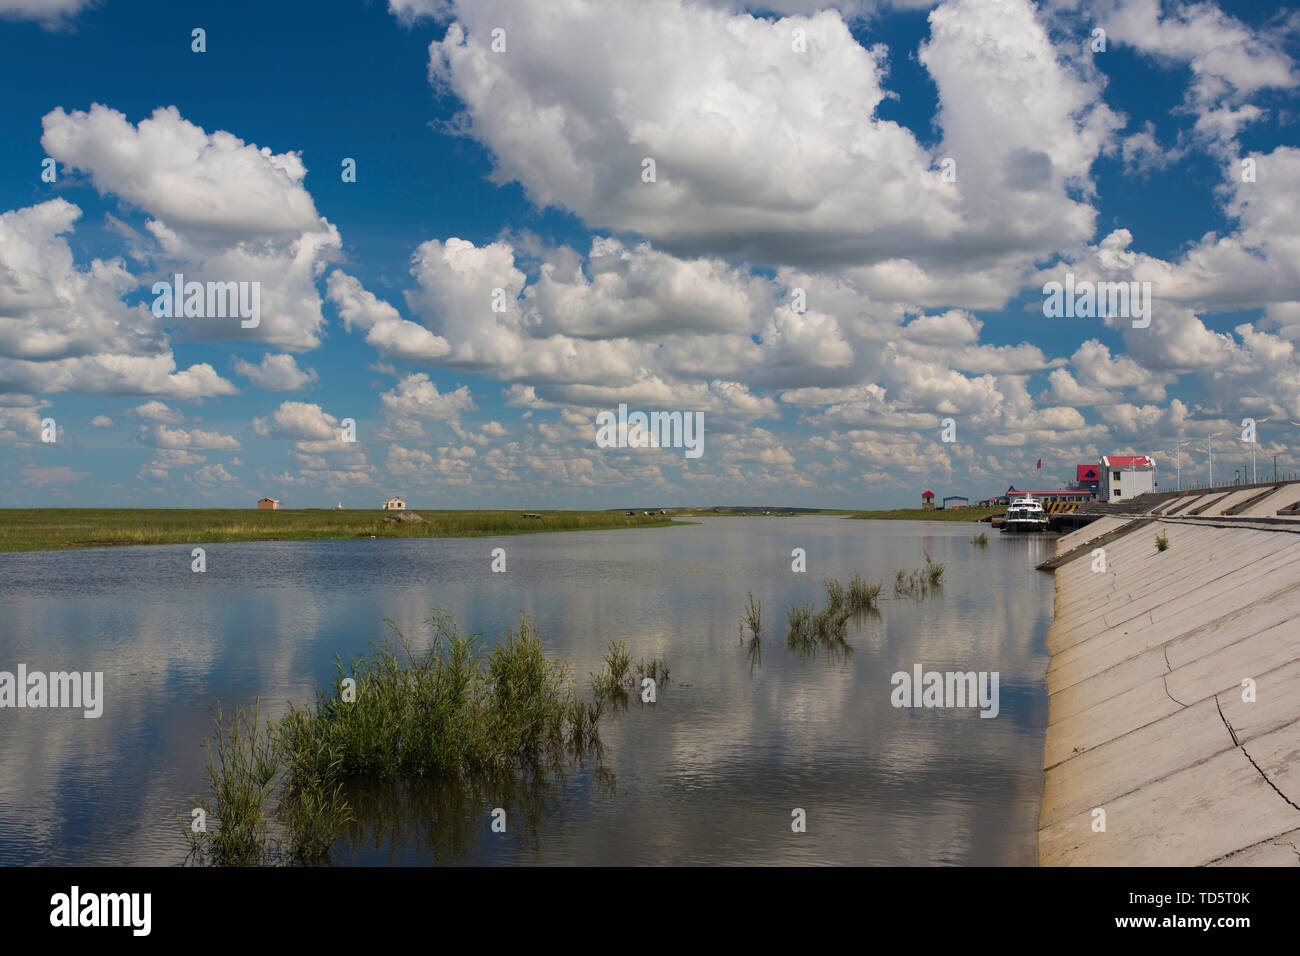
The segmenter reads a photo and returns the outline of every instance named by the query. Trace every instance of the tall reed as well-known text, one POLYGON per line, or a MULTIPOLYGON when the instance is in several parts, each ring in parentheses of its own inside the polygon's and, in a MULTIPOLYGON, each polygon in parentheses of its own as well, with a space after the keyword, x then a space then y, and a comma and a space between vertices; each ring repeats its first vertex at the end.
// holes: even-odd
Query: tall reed
POLYGON ((742 614, 742 639, 744 628, 748 629, 751 635, 751 639, 759 639, 761 632, 761 600, 756 601, 753 594, 748 592, 748 603, 742 614))
POLYGON ((600 748, 599 721, 606 702, 628 693, 638 672, 661 683, 668 681, 668 665, 659 658, 634 663, 624 644, 610 642, 601 673, 593 676, 594 702, 578 697, 568 665, 547 657, 536 624, 526 614, 488 651, 478 635, 464 636, 451 614, 439 610, 427 622, 433 634, 429 649, 417 655, 394 623, 387 621, 395 635, 346 665, 336 660, 336 677, 329 689, 317 688, 312 706, 291 708, 278 722, 259 723, 257 706, 229 717, 217 709, 215 741, 208 743, 211 800, 195 803, 218 823, 214 831, 188 834, 196 862, 231 865, 324 860, 342 829, 355 818, 348 794, 370 787, 433 781, 440 785, 544 773, 600 748))

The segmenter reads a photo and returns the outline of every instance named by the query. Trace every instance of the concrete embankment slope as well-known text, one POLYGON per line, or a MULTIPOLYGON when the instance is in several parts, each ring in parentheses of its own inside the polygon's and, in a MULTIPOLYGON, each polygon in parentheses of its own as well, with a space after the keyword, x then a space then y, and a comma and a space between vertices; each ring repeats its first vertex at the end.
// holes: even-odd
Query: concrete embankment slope
POLYGON ((1300 530, 1246 524, 1232 518, 1147 518, 1131 521, 1112 517, 1059 539, 1055 564, 1055 617, 1047 638, 1051 658, 1046 679, 1050 705, 1044 755, 1045 780, 1039 823, 1040 865, 1300 865, 1300 530), (1168 550, 1157 550, 1156 534, 1168 536, 1168 550), (1243 682, 1253 681, 1255 701, 1249 703, 1243 682))

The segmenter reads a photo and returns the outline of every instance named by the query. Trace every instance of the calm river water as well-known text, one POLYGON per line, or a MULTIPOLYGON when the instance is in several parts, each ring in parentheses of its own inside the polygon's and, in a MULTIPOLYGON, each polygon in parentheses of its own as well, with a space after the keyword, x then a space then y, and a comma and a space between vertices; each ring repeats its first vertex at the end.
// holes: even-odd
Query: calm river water
POLYGON ((335 849, 337 863, 748 864, 1034 864, 1046 698, 1043 681, 1053 580, 1032 567, 1051 553, 1049 537, 990 535, 987 548, 972 547, 970 536, 988 525, 851 520, 817 517, 716 517, 673 528, 481 538, 208 545, 206 574, 191 572, 190 545, 0 555, 0 669, 103 671, 106 704, 99 720, 62 710, 0 709, 0 864, 180 864, 186 850, 177 819, 207 787, 203 740, 211 730, 211 708, 262 701, 277 714, 332 678, 334 654, 358 654, 386 635, 385 616, 417 638, 432 607, 445 606, 470 630, 496 634, 523 610, 537 618, 547 646, 568 658, 584 690, 609 640, 624 640, 634 657, 666 657, 672 674, 654 706, 636 704, 602 724, 605 759, 509 806, 507 834, 490 832, 492 799, 431 794, 335 849), (895 569, 922 567, 925 551, 947 567, 942 592, 923 600, 886 600, 878 615, 849 624, 850 655, 803 657, 785 648, 785 608, 794 601, 824 603, 823 579, 861 573, 891 594, 895 569), (891 706, 891 675, 920 664, 927 670, 1000 672, 1000 713, 984 720, 975 709, 910 709, 891 706), (739 642, 737 623, 749 591, 762 601, 764 633, 760 660, 739 642), (807 551, 807 574, 791 573, 793 548, 807 551), (507 572, 490 573, 491 551, 505 548, 507 572), (807 832, 791 832, 794 808, 806 811, 807 832))

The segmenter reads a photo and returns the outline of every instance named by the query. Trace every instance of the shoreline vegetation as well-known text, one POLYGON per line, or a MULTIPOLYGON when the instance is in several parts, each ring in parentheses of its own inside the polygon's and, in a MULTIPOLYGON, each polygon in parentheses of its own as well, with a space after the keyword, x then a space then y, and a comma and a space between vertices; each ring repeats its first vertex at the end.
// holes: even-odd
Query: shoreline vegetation
MULTIPOLYGON (((352 844, 390 828, 412 812, 412 795, 427 786, 442 787, 444 799, 459 789, 510 805, 524 791, 561 784, 567 771, 593 761, 596 770, 603 770, 599 725, 610 715, 627 711, 630 701, 644 701, 647 679, 662 687, 669 680, 667 663, 660 659, 634 661, 624 643, 610 641, 600 671, 589 675, 590 699, 582 695, 567 661, 548 656, 536 623, 526 614, 491 647, 480 633, 465 635, 450 612, 438 608, 426 622, 433 642, 418 653, 393 621, 385 619, 394 634, 361 657, 336 658, 336 676, 328 687, 317 686, 312 704, 290 707, 278 721, 261 717, 260 701, 231 711, 215 706, 213 734, 207 741, 209 793, 191 800, 190 820, 177 817, 189 846, 187 864, 205 866, 310 865, 328 863, 338 842, 352 844), (395 796, 397 813, 366 812, 395 796)), ((429 817, 448 833, 480 825, 485 807, 453 798, 463 815, 439 809, 429 817)))
POLYGON ((54 508, 0 509, 0 553, 157 545, 195 545, 242 542, 501 536, 532 533, 653 528, 696 523, 690 519, 711 516, 763 516, 786 517, 817 515, 869 520, 976 521, 1005 512, 1003 507, 974 507, 950 510, 897 509, 876 511, 836 509, 720 507, 677 508, 661 513, 661 509, 556 510, 533 512, 511 509, 423 510, 403 512, 404 520, 394 520, 395 513, 371 509, 284 509, 54 508))
POLYGON ((230 542, 498 536, 544 532, 581 531, 661 527, 684 523, 670 515, 597 511, 559 511, 527 512, 511 509, 415 510, 421 521, 384 520, 395 513, 375 510, 138 509, 118 508, 95 509, 51 508, 47 509, 0 509, 0 552, 46 551, 142 545, 199 545, 230 542))

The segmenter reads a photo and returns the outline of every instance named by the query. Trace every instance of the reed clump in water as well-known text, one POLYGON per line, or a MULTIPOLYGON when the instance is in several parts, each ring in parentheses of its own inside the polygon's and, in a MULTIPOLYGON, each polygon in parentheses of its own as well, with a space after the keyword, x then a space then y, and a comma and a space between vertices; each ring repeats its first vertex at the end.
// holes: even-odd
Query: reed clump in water
POLYGON ((218 709, 215 750, 209 743, 210 801, 194 801, 218 825, 212 833, 186 830, 195 862, 222 865, 322 861, 353 813, 345 793, 358 787, 431 782, 451 785, 528 773, 542 774, 600 749, 598 725, 612 688, 631 687, 634 669, 665 682, 669 671, 662 660, 643 661, 635 668, 624 644, 610 644, 601 673, 593 676, 594 702, 579 698, 567 664, 547 657, 536 624, 526 615, 488 652, 477 635, 463 636, 453 616, 442 610, 427 621, 434 635, 427 651, 416 654, 391 620, 395 636, 345 667, 341 659, 331 688, 318 688, 312 706, 294 707, 279 721, 258 725, 257 707, 228 719, 218 709))
POLYGON ((272 814, 270 803, 276 786, 279 762, 270 721, 263 725, 259 718, 260 700, 249 709, 240 708, 230 715, 217 706, 213 718, 216 731, 212 740, 206 741, 211 801, 195 804, 201 815, 193 815, 186 828, 193 844, 201 836, 212 857, 230 865, 258 865, 268 862, 267 846, 272 814), (208 826, 216 827, 209 836, 208 826))
POLYGON ((937 588, 941 586, 942 580, 945 570, 944 564, 933 561, 928 552, 923 552, 926 561, 925 574, 928 579, 931 586, 937 588))
POLYGON ((827 598, 826 607, 816 612, 811 604, 792 605, 787 612, 787 648, 805 654, 821 649, 847 656, 853 650, 846 640, 847 626, 849 619, 866 612, 874 612, 883 588, 881 584, 869 584, 855 571, 847 590, 838 579, 829 579, 824 582, 827 598))
POLYGON ((884 586, 879 583, 869 584, 864 580, 859 572, 854 572, 850 582, 847 594, 847 605, 850 610, 856 613, 875 609, 884 586))
POLYGON ((926 564, 924 568, 914 570, 910 572, 900 569, 896 571, 894 590, 895 597, 912 597, 918 600, 928 596, 931 592, 940 590, 945 569, 944 565, 933 560, 929 554, 925 552, 926 564))
POLYGON ((829 579, 824 582, 824 586, 827 594, 827 610, 837 613, 844 607, 845 599, 845 594, 843 586, 838 579, 829 579))
POLYGON ((741 640, 744 641, 744 633, 747 628, 750 633, 752 642, 760 640, 761 630, 761 600, 756 601, 753 594, 749 591, 747 605, 742 613, 741 620, 741 640))
POLYGON ((846 624, 851 612, 840 608, 828 607, 814 615, 812 629, 818 644, 828 644, 844 640, 846 632, 846 624))
POLYGON ((639 687, 647 677, 658 685, 669 681, 669 669, 665 660, 658 658, 642 659, 634 663, 625 643, 610 641, 603 659, 604 666, 601 671, 591 674, 590 678, 595 705, 595 712, 598 717, 608 705, 620 710, 626 709, 632 692, 639 687))
POLYGON ((814 638, 813 623, 813 612, 810 604, 790 605, 787 612, 788 634, 788 645, 792 648, 813 643, 814 638))
POLYGON ((981 547, 986 547, 988 543, 987 533, 982 532, 972 537, 971 541, 974 546, 981 547))
POLYGON ((815 655, 820 649, 835 657, 848 657, 853 650, 846 640, 847 621, 855 613, 843 607, 836 609, 828 607, 816 612, 810 604, 791 605, 788 611, 788 622, 787 649, 803 656, 815 655))

